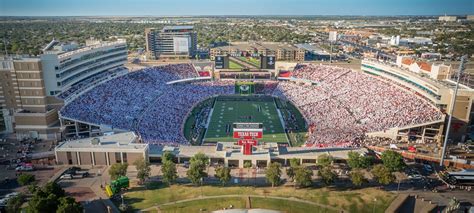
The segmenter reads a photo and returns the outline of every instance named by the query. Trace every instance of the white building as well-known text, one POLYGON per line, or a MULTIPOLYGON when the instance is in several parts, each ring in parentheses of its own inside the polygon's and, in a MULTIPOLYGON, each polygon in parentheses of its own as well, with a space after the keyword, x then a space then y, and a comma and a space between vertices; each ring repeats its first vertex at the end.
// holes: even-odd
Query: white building
POLYGON ((450 22, 454 22, 457 21, 457 16, 451 16, 443 15, 445 16, 441 16, 437 19, 440 21, 450 22))
POLYGON ((107 75, 113 75, 114 73, 109 71, 116 69, 118 71, 122 70, 117 68, 122 68, 127 61, 127 45, 125 40, 120 39, 113 42, 104 42, 93 40, 87 41, 85 47, 78 47, 78 45, 73 43, 69 44, 60 44, 58 41, 54 40, 44 48, 41 57, 42 67, 44 74, 45 87, 47 95, 56 95, 67 90, 72 86, 78 83, 86 81, 102 73, 109 72, 107 75))
POLYGON ((398 46, 400 42, 400 36, 398 35, 396 36, 392 36, 390 40, 390 45, 393 46, 398 46))

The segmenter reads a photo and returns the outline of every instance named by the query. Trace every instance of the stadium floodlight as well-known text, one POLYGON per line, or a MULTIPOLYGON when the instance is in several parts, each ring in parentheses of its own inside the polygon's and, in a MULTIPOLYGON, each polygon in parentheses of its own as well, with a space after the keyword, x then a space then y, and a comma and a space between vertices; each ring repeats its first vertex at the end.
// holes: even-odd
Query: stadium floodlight
POLYGON ((460 77, 465 68, 465 64, 467 59, 467 55, 465 55, 461 57, 461 61, 458 69, 457 76, 456 84, 454 93, 453 97, 451 101, 451 108, 450 112, 444 141, 442 150, 440 162, 440 166, 443 166, 444 164, 445 157, 447 144, 448 142, 449 133, 451 125, 453 114, 455 106, 455 100, 457 95, 459 84, 460 77))
POLYGON ((328 39, 330 43, 330 63, 332 63, 332 59, 333 47, 333 42, 334 44, 337 40, 337 31, 330 31, 329 33, 329 37, 328 39))

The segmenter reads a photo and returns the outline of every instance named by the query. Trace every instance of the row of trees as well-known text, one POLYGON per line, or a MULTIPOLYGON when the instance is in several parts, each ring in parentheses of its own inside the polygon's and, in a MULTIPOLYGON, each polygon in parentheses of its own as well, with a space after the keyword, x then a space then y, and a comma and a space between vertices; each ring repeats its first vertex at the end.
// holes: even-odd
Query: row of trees
MULTIPOLYGON (((362 155, 356 152, 349 152, 347 163, 351 170, 349 176, 353 184, 358 187, 367 182, 363 170, 369 170, 374 177, 380 184, 387 185, 395 180, 393 172, 399 171, 403 169, 405 165, 402 157, 399 153, 389 150, 381 154, 382 164, 373 165, 374 159, 370 156, 362 155)), ((188 179, 195 185, 202 185, 204 178, 208 177, 206 170, 209 164, 209 159, 204 153, 198 153, 190 159, 189 168, 186 173, 188 179)), ((299 159, 290 159, 290 165, 286 170, 286 174, 297 187, 307 187, 313 184, 312 178, 313 174, 311 169, 300 164, 299 159)), ((329 155, 321 155, 318 159, 318 167, 319 165, 318 175, 326 186, 334 183, 338 176, 334 171, 333 163, 334 159, 329 155)), ((163 182, 169 185, 175 183, 178 177, 176 165, 173 161, 174 157, 171 152, 164 152, 162 159, 162 178, 163 182)), ((266 180, 273 186, 277 185, 281 182, 282 168, 281 164, 275 162, 270 164, 265 173, 266 180)), ((137 169, 137 178, 143 183, 150 175, 150 164, 142 159, 133 162, 137 169)), ((216 169, 215 177, 219 179, 223 186, 231 179, 230 168, 221 166, 216 169)), ((125 175, 127 170, 128 164, 113 164, 109 170, 109 173, 112 179, 125 175)), ((244 167, 248 168, 252 166, 247 161, 244 167)))
MULTIPOLYGON (((146 23, 127 23, 109 22, 97 23, 69 20, 43 21, 5 22, 2 23, 0 29, 0 37, 6 40, 6 49, 11 54, 30 54, 35 55, 40 54, 41 49, 54 38, 63 42, 74 41, 84 45, 86 39, 93 37, 97 39, 108 40, 112 37, 126 38, 130 50, 135 50, 139 48, 145 48, 145 28, 162 28, 164 24, 146 23)), ((250 41, 248 40, 301 43, 310 39, 309 35, 298 34, 286 27, 263 26, 263 25, 242 26, 238 25, 230 26, 225 22, 218 22, 216 23, 200 23, 194 25, 198 35, 198 43, 200 47, 205 48, 210 47, 210 44, 226 42, 230 39, 233 41, 250 41)), ((3 40, 0 44, 1 52, 5 49, 3 40)))
MULTIPOLYGON (((363 169, 371 169, 370 172, 379 183, 385 185, 392 183, 396 179, 392 172, 401 171, 405 166, 402 156, 398 153, 394 151, 389 150, 382 153, 381 159, 383 163, 372 166, 374 161, 373 157, 361 155, 356 152, 349 152, 347 163, 351 170, 349 176, 352 183, 358 187, 369 181, 364 177, 363 169)), ((290 159, 290 167, 286 169, 286 173, 290 180, 291 181, 295 182, 295 186, 302 187, 312 186, 312 170, 301 165, 299 159, 290 159)), ((318 175, 325 185, 331 185, 337 179, 337 175, 333 170, 333 158, 328 155, 321 155, 318 159, 318 165, 320 168, 318 171, 318 175)), ((281 165, 276 162, 270 164, 266 171, 266 179, 273 187, 281 182, 281 165)))

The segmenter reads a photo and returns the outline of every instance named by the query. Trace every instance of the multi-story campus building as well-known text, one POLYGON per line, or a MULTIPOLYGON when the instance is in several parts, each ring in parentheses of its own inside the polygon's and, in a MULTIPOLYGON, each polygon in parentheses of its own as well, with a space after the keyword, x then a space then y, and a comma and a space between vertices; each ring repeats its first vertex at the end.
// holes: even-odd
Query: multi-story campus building
POLYGON ((192 58, 196 56, 197 50, 197 34, 192 26, 166 26, 160 30, 155 28, 145 28, 146 46, 146 50, 148 54, 152 59, 167 58, 192 58))
POLYGON ((61 139, 58 111, 67 101, 77 93, 86 91, 90 86, 127 72, 124 66, 127 60, 127 47, 125 41, 107 42, 89 41, 86 46, 80 47, 76 44, 62 44, 54 40, 44 48, 41 56, 36 58, 6 57, 0 60, 0 93, 1 119, 2 125, 0 130, 10 133, 15 132, 18 139, 27 138, 61 139))
POLYGON ((0 67, 0 76, 1 86, 3 93, 0 97, 2 101, 3 115, 3 119, 6 131, 11 132, 16 131, 18 138, 30 137, 37 138, 56 138, 56 134, 59 130, 59 123, 57 109, 53 106, 59 101, 52 97, 48 97, 45 92, 45 88, 42 64, 40 58, 20 58, 16 59, 7 59, 2 61, 0 67))
POLYGON ((211 60, 214 60, 214 57, 218 55, 230 55, 235 57, 244 56, 251 56, 256 57, 262 55, 267 56, 274 55, 278 61, 304 61, 306 52, 304 49, 296 47, 292 45, 283 43, 275 42, 233 42, 229 44, 231 45, 212 48, 210 51, 210 56, 211 60))
POLYGON ((125 40, 119 40, 112 42, 102 42, 94 40, 85 41, 87 46, 80 48, 75 44, 61 44, 57 41, 53 40, 47 47, 43 49, 44 53, 40 56, 43 66, 46 91, 48 95, 55 95, 64 92, 80 82, 83 82, 95 77, 99 74, 111 70, 115 70, 119 71, 121 69, 115 69, 122 67, 127 61, 127 46, 125 40))

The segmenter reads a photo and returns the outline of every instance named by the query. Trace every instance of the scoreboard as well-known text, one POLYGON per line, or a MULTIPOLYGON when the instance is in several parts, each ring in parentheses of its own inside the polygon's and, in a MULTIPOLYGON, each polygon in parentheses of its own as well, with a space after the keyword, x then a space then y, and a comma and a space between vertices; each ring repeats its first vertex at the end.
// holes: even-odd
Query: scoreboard
POLYGON ((233 137, 237 139, 239 138, 242 139, 259 139, 263 137, 263 124, 261 123, 234 123, 233 126, 233 137))
POLYGON ((275 69, 276 57, 274 56, 263 56, 263 55, 259 58, 261 58, 260 68, 263 69, 275 69))
POLYGON ((263 136, 263 124, 261 123, 234 123, 233 126, 233 137, 240 140, 238 140, 238 145, 242 145, 242 151, 244 155, 250 155, 252 154, 253 146, 257 146, 259 141, 255 139, 261 139, 263 136))
POLYGON ((215 56, 215 68, 218 69, 229 69, 229 56, 217 55, 219 56, 215 56))

